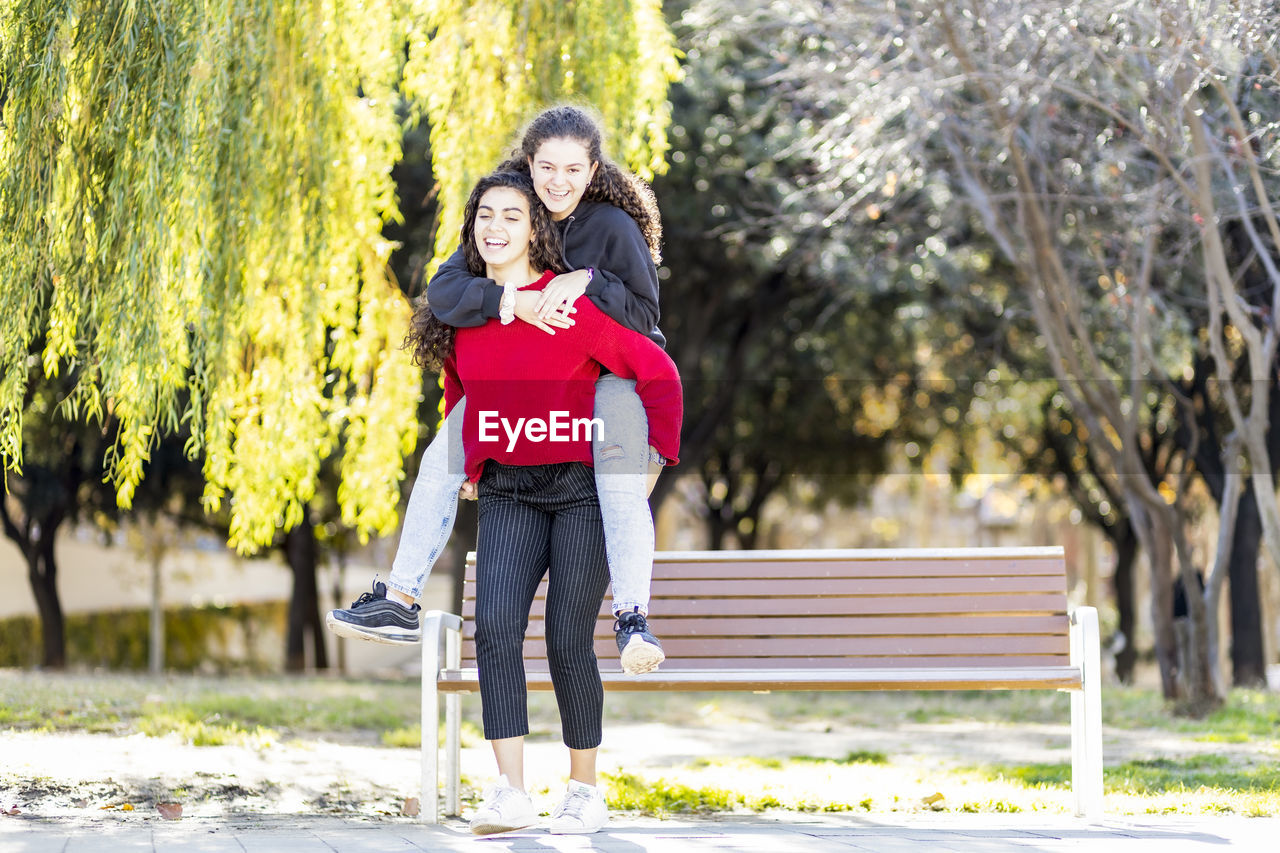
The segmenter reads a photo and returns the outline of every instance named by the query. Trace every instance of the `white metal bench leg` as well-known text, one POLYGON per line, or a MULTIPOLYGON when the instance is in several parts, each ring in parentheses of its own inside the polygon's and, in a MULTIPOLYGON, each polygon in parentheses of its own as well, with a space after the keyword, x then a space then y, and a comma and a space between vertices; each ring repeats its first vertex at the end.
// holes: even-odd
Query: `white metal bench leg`
POLYGON ((1082 690, 1071 692, 1072 763, 1072 782, 1076 814, 1094 820, 1102 818, 1103 809, 1103 781, 1100 644, 1097 611, 1092 607, 1078 607, 1071 614, 1070 646, 1072 663, 1080 669, 1082 677, 1082 690))
POLYGON ((439 720, 439 699, 437 685, 441 631, 439 619, 430 619, 424 615, 422 629, 421 720, 421 787, 419 820, 426 823, 437 823, 439 818, 438 775, 439 767, 438 742, 439 720))
MULTIPOLYGON (((460 813, 460 749, 461 697, 456 692, 448 692, 445 697, 446 756, 445 801, 445 815, 456 816, 460 813)), ((455 670, 461 668, 461 637, 458 632, 449 631, 446 638, 446 669, 455 670)))

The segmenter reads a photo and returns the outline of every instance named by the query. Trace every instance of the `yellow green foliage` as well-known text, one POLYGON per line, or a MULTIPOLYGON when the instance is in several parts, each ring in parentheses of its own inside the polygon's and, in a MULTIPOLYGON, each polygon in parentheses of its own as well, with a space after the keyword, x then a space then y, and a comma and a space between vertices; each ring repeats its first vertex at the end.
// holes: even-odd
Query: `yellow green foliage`
POLYGON ((411 34, 405 88, 429 121, 433 166, 440 185, 441 216, 436 245, 437 262, 456 248, 465 200, 471 186, 516 147, 521 127, 546 105, 560 101, 588 105, 600 114, 606 130, 606 148, 613 157, 647 179, 664 171, 670 110, 667 86, 680 76, 674 37, 663 16, 661 0, 588 0, 536 2, 525 0, 416 0, 419 11, 411 34))
POLYGON ((391 168, 401 155, 402 124, 396 110, 405 94, 422 98, 442 188, 440 245, 453 249, 466 187, 494 164, 521 120, 545 101, 574 95, 595 104, 606 118, 620 156, 644 173, 659 169, 665 149, 666 84, 678 72, 659 0, 504 0, 328 0, 318 3, 265 0, 174 0, 159 5, 123 0, 31 0, 0 4, 0 452, 6 470, 21 472, 23 409, 32 371, 75 374, 75 391, 62 405, 69 418, 114 419, 119 429, 107 459, 118 502, 128 508, 157 436, 189 423, 191 456, 203 453, 207 506, 229 508, 231 544, 249 553, 300 522, 326 456, 341 451, 341 515, 363 537, 395 528, 405 456, 415 447, 420 376, 400 348, 411 309, 388 272, 383 225, 399 216, 391 168))

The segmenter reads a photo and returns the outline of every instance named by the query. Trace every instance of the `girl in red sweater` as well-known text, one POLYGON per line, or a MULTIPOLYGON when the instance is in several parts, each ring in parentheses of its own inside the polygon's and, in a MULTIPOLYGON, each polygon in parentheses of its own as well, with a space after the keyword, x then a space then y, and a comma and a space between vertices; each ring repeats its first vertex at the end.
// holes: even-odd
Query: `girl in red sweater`
MULTIPOLYGON (((660 257, 661 228, 656 203, 648 186, 604 156, 600 125, 581 107, 559 106, 543 110, 524 131, 519 151, 496 170, 529 174, 562 242, 553 268, 560 272, 541 291, 517 290, 486 276, 484 266, 472 267, 460 247, 431 278, 427 294, 435 316, 454 327, 480 326, 493 318, 512 317, 551 336, 574 325, 574 306, 582 295, 616 322, 665 344, 659 328, 657 263, 660 257)), ((646 414, 630 380, 605 372, 595 386, 595 415, 605 426, 609 439, 593 442, 594 470, 605 527, 615 615, 615 637, 623 670, 631 675, 652 671, 666 657, 647 620, 655 533, 647 498, 663 461, 646 437, 646 414)), ((423 455, 409 501, 391 572, 385 584, 378 581, 349 608, 331 610, 326 622, 338 635, 387 643, 420 642, 419 604, 425 579, 444 548, 454 524, 459 486, 468 497, 473 485, 465 481, 460 424, 469 402, 463 399, 454 408, 423 455)))
MULTIPOLYGON (((649 442, 666 460, 677 460, 683 395, 675 365, 654 341, 611 320, 586 297, 574 300, 576 322, 551 338, 535 326, 504 316, 461 330, 440 322, 426 305, 418 307, 409 339, 419 364, 445 369, 447 410, 466 395, 462 434, 467 479, 478 484, 476 644, 484 733, 493 748, 500 775, 471 821, 477 835, 531 826, 538 818, 523 785, 523 739, 528 730, 523 644, 529 610, 542 575, 548 575, 545 630, 549 665, 570 758, 570 780, 563 800, 552 813, 551 832, 596 832, 608 821, 604 798, 596 784, 596 756, 601 737, 603 691, 593 647, 593 630, 609 579, 599 501, 592 469, 592 440, 609 426, 593 416, 595 385, 602 366, 634 383, 647 417, 649 442)), ((553 279, 561 258, 558 235, 528 176, 502 171, 479 181, 468 201, 462 235, 466 263, 475 275, 484 274, 510 291, 540 291, 553 279)))

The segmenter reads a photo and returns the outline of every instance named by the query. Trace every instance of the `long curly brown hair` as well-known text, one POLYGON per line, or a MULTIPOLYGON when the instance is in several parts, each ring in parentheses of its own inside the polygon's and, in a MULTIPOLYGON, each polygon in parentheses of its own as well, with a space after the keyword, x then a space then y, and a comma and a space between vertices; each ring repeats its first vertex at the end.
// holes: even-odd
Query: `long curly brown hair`
POLYGON ((640 228, 655 264, 661 263, 662 226, 656 199, 649 185, 637 176, 615 164, 603 154, 601 124, 582 107, 562 105, 542 110, 526 128, 519 147, 498 168, 502 171, 518 171, 529 175, 529 162, 547 139, 570 139, 580 142, 588 152, 590 160, 598 167, 583 196, 585 200, 609 203, 623 210, 632 217, 640 228))
MULTIPOLYGON (((486 264, 481 256, 475 238, 475 221, 481 199, 488 190, 499 187, 515 189, 525 197, 530 215, 531 231, 529 262, 534 269, 564 272, 560 234, 534 190, 532 181, 527 173, 501 169, 477 181, 466 204, 460 235, 460 240, 468 270, 475 276, 485 276, 486 264)), ((453 352, 456 329, 437 318, 424 298, 416 308, 403 346, 411 350, 414 363, 437 372, 453 352)))

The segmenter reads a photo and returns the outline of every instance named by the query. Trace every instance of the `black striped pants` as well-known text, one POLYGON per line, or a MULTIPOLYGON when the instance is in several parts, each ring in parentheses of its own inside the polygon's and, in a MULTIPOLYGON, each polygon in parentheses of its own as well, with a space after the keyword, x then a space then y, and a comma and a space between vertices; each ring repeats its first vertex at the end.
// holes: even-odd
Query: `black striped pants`
POLYGON ((602 523, 593 470, 582 462, 534 466, 505 466, 489 460, 479 483, 479 524, 477 544, 476 644, 484 736, 492 740, 528 734, 527 693, 523 662, 523 643, 531 605, 543 574, 548 573, 545 631, 550 671, 561 719, 564 744, 573 749, 589 749, 600 745, 602 734, 603 691, 593 646, 594 625, 609 581, 602 523))

